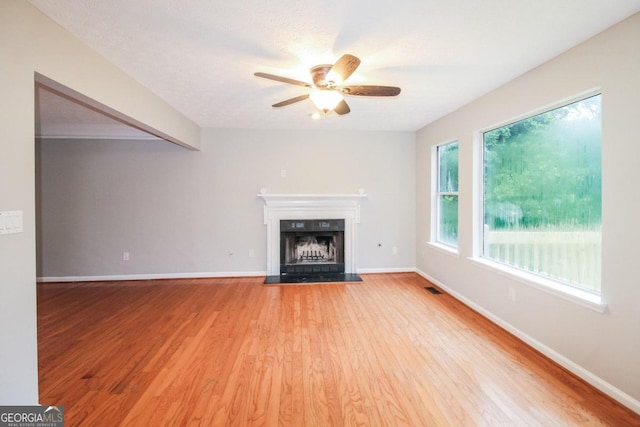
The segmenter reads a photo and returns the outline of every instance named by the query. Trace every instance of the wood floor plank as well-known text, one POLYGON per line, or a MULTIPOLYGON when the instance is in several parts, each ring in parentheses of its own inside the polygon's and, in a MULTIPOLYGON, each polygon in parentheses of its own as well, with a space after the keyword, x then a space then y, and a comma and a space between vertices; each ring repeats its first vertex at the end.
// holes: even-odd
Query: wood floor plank
POLYGON ((623 407, 447 294, 433 295, 423 289, 432 285, 414 273, 364 275, 362 283, 338 284, 264 286, 261 278, 238 278, 47 284, 38 285, 38 325, 40 400, 45 404, 64 405, 67 426, 486 426, 585 426, 640 426, 640 416, 623 407))

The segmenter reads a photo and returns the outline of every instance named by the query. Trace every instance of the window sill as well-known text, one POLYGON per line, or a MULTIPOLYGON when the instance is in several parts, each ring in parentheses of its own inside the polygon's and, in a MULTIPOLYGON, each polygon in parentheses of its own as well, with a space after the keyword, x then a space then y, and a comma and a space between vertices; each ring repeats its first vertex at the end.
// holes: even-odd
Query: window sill
POLYGON ((440 243, 436 242, 426 242, 428 246, 429 246, 442 252, 447 254, 452 255, 458 256, 458 252, 457 248, 440 243))
POLYGON ((495 262, 479 257, 470 257, 469 259, 485 269, 488 269, 502 275, 516 280, 524 284, 582 306, 590 309, 599 313, 604 313, 607 306, 602 300, 601 296, 597 295, 532 274, 495 262))

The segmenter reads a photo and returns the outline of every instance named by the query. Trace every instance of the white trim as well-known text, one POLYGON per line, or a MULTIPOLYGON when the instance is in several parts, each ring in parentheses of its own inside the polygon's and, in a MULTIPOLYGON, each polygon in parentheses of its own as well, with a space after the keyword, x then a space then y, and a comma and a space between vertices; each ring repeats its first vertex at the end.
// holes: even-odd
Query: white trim
POLYGON ((266 271, 244 271, 242 272, 208 272, 176 273, 146 274, 120 275, 84 276, 39 277, 37 277, 37 282, 43 283, 60 282, 80 282, 103 281, 122 281, 145 280, 178 279, 211 278, 238 277, 255 277, 266 276, 266 271))
POLYGON ((416 267, 399 267, 397 268, 358 268, 357 270, 358 274, 371 274, 392 273, 403 273, 416 272, 416 267))
POLYGON ((459 253, 457 247, 450 246, 440 242, 426 242, 427 245, 433 248, 446 254, 455 256, 459 256, 459 253))
POLYGON ((267 204, 274 206, 278 204, 288 206, 292 204, 301 205, 332 205, 341 204, 352 205, 355 201, 356 203, 361 199, 367 197, 367 195, 363 193, 359 194, 270 194, 262 193, 257 195, 264 199, 267 204))
POLYGON ((513 335, 543 354, 548 357, 556 363, 568 370, 596 388, 640 415, 640 402, 603 379, 544 344, 540 342, 484 308, 419 269, 416 269, 417 274, 441 288, 447 293, 513 335))
MULTIPOLYGON (((145 274, 121 275, 83 276, 38 277, 35 279, 39 283, 74 282, 109 281, 158 280, 169 279, 217 278, 234 277, 259 277, 268 275, 266 271, 245 271, 241 272, 205 272, 183 273, 145 274)), ((401 267, 399 268, 365 268, 357 270, 358 274, 406 273, 416 272, 416 267, 401 267)))
POLYGON ((345 273, 354 274, 357 270, 357 248, 358 242, 357 233, 360 220, 360 199, 365 198, 366 194, 257 194, 265 201, 263 222, 267 227, 267 275, 275 276, 280 274, 280 220, 310 219, 345 219, 344 241, 345 273))
POLYGON ((608 306, 602 299, 600 295, 595 294, 536 275, 484 258, 478 257, 470 257, 469 260, 484 268, 492 271, 509 278, 516 280, 521 283, 579 305, 597 312, 603 314, 608 306))
POLYGON ((513 116, 509 119, 504 120, 488 126, 477 129, 479 133, 480 138, 483 139, 483 134, 487 132, 519 122, 551 111, 557 109, 565 107, 569 105, 595 96, 602 95, 602 87, 598 86, 563 98, 549 103, 543 106, 532 109, 513 116))

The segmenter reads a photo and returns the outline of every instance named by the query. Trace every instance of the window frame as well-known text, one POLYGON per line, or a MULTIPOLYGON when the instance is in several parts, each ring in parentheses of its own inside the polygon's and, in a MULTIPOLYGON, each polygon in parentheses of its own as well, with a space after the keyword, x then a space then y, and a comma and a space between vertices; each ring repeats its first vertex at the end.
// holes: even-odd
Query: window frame
POLYGON ((604 104, 604 96, 601 88, 596 88, 556 102, 518 116, 506 121, 479 129, 474 132, 474 156, 475 160, 474 187, 474 198, 473 253, 468 259, 481 267, 545 292, 590 309, 602 314, 606 311, 607 304, 604 300, 603 287, 599 294, 584 290, 566 283, 532 273, 526 270, 512 266, 484 256, 485 248, 484 232, 485 214, 485 177, 484 148, 484 134, 491 131, 580 101, 595 96, 601 96, 601 104, 604 104))
MULTIPOLYGON (((457 237, 455 244, 441 240, 441 217, 440 200, 441 196, 456 196, 459 204, 459 168, 458 171, 458 187, 457 191, 440 191, 440 149, 447 146, 456 145, 458 149, 458 163, 460 158, 460 146, 458 138, 444 143, 437 144, 433 147, 432 156, 433 173, 432 198, 432 235, 431 243, 442 247, 451 251, 457 252, 459 243, 457 237)), ((459 228, 459 205, 458 207, 458 230, 459 228)))

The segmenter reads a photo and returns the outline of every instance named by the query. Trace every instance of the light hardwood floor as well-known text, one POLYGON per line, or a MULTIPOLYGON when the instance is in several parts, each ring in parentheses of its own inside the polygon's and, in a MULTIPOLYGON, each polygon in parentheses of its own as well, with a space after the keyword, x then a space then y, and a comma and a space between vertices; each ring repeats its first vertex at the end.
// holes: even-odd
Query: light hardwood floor
POLYGON ((56 284, 38 285, 38 311, 40 402, 65 406, 66 426, 209 426, 226 425, 337 426, 348 425, 371 426, 589 426, 593 425, 640 426, 640 416, 618 404, 446 294, 432 295, 423 288, 431 285, 416 274, 363 275, 364 283, 264 286, 261 278, 245 278, 56 284))

